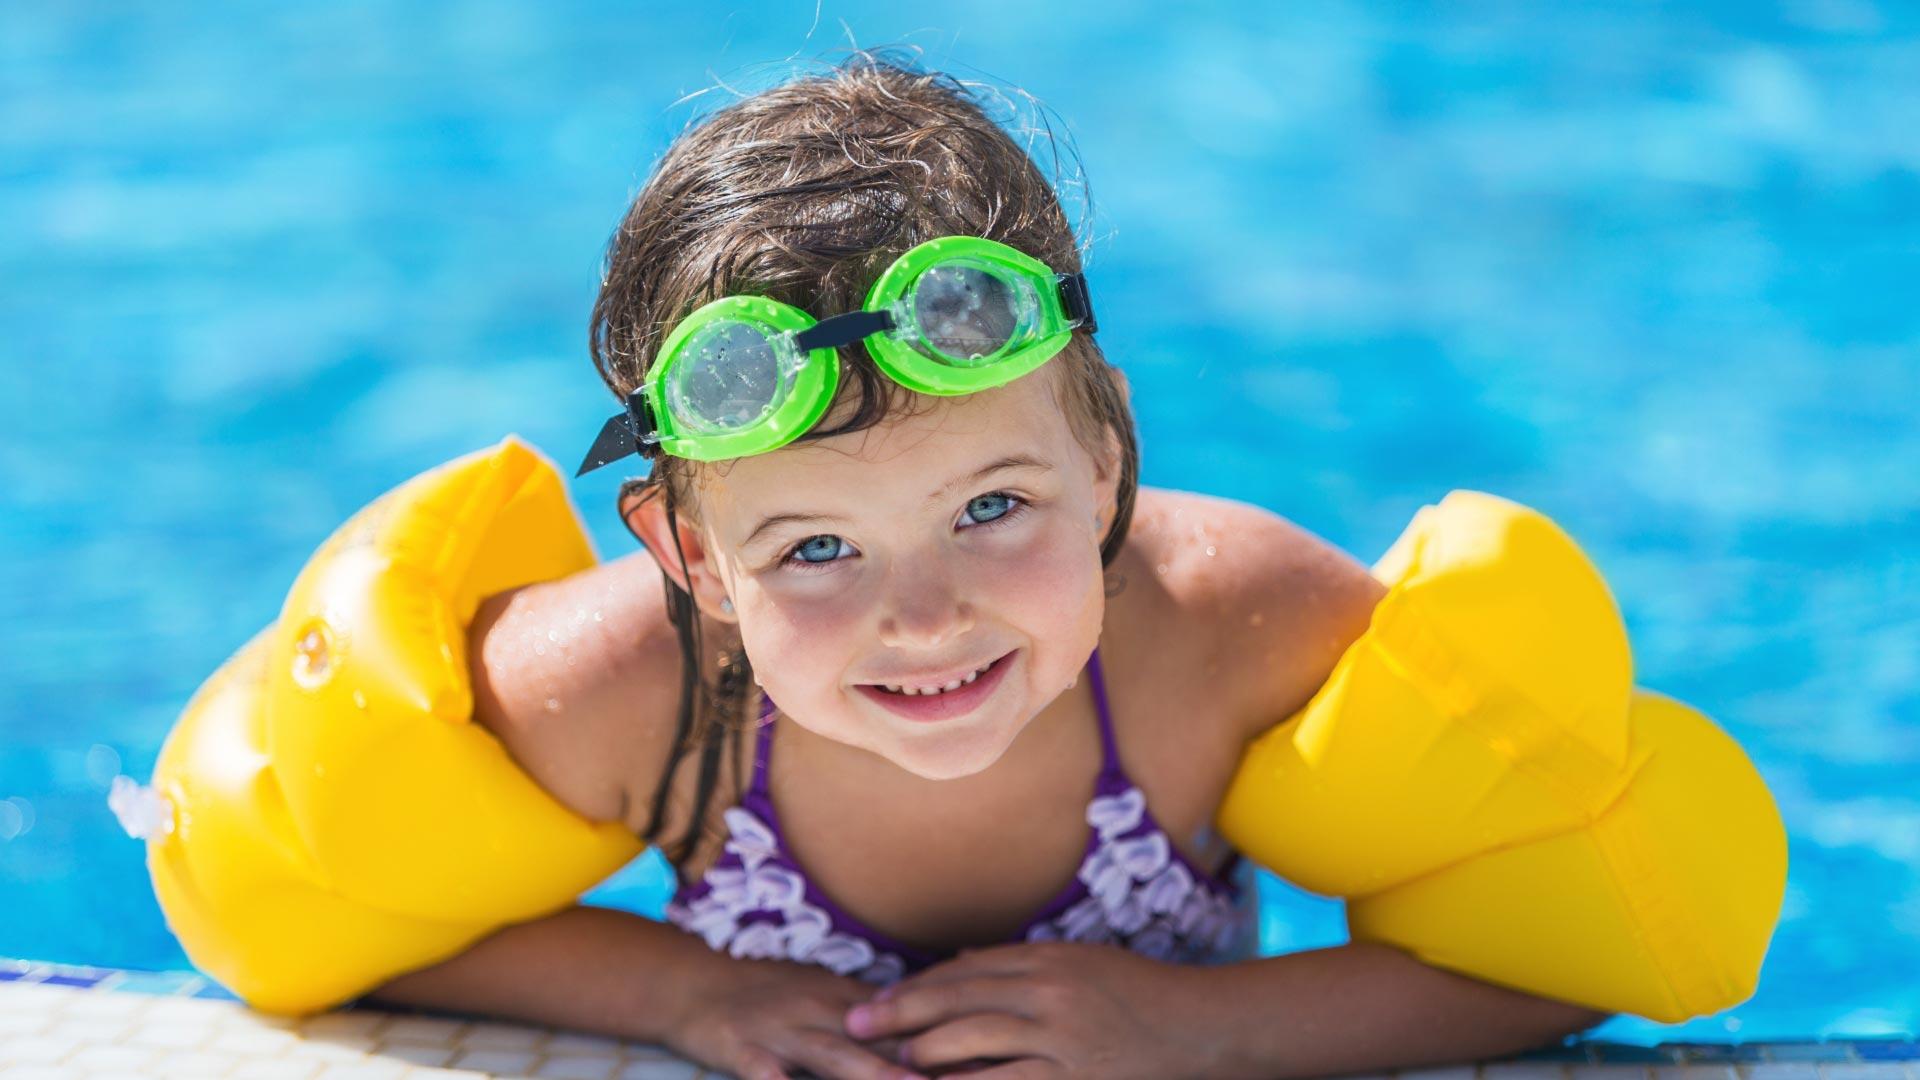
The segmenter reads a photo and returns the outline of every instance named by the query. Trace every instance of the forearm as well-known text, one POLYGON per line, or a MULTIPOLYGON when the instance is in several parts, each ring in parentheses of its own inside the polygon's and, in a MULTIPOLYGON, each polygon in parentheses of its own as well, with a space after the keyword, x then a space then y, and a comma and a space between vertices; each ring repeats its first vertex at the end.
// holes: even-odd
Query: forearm
POLYGON ((1207 1018, 1203 1023, 1218 1033, 1218 1064, 1207 1075, 1271 1078, 1305 1077, 1463 1062, 1505 1055, 1547 1043, 1601 1021, 1606 1014, 1504 988, 1432 967, 1397 949, 1370 943, 1352 943, 1197 971, 1207 1018))
POLYGON ((576 906, 541 919, 506 927, 446 961, 396 978, 367 996, 373 1001, 429 1007, 567 1028, 649 1043, 663 1043, 697 991, 729 959, 709 950, 703 941, 667 925, 621 910, 576 906))

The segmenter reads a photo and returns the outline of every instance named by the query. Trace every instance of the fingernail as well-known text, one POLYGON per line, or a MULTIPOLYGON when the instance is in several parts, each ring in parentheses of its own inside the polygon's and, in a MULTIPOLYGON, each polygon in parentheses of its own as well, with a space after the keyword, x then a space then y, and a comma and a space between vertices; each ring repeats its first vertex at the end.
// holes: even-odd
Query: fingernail
POLYGON ((846 1019, 846 1023, 850 1033, 856 1036, 863 1037, 868 1035, 872 1026, 873 1018, 873 1010, 865 1005, 858 1005, 849 1010, 846 1019))

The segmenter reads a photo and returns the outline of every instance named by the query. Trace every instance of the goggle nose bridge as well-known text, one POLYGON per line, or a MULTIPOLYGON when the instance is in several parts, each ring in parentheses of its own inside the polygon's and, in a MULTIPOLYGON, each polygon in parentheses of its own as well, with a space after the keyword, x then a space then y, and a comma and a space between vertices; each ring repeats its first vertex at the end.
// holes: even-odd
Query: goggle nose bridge
POLYGON ((890 311, 885 310, 875 311, 858 310, 833 316, 819 322, 794 337, 794 345, 804 354, 817 349, 838 348, 857 343, 876 333, 892 330, 896 324, 890 311))

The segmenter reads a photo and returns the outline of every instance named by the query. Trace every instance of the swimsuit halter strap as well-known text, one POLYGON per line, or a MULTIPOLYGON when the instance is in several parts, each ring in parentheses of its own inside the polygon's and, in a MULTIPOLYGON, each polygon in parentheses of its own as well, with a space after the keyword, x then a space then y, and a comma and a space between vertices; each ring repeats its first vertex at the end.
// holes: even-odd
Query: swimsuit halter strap
MULTIPOLYGON (((1110 712, 1110 707, 1097 647, 1089 656, 1086 667, 1096 708, 1103 755, 1101 774, 1115 774, 1121 769, 1110 712)), ((749 791, 763 796, 767 794, 775 706, 770 697, 763 696, 760 711, 760 723, 756 730, 755 758, 749 791)))
POLYGON ((1109 703, 1097 646, 1089 657, 1086 666, 1096 707, 1103 751, 1102 775, 1113 774, 1120 771, 1119 757, 1111 720, 1109 703))
POLYGON ((763 694, 759 714, 759 724, 755 731, 756 744, 753 771, 749 784, 749 792, 763 796, 767 795, 767 789, 775 706, 770 697, 763 694))

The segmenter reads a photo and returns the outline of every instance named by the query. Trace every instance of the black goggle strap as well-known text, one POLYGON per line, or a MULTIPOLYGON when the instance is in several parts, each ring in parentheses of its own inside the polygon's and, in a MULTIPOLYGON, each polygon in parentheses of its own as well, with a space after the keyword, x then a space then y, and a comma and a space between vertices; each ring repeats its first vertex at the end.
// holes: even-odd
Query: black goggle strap
POLYGON ((610 463, 635 454, 649 460, 659 455, 657 434, 658 425, 641 391, 637 389, 626 397, 626 410, 611 417, 606 421, 576 473, 576 478, 610 463))
POLYGON ((1079 329, 1083 329, 1090 335, 1097 333, 1098 327, 1084 274, 1076 272, 1061 276, 1059 284, 1063 313, 1079 329))

